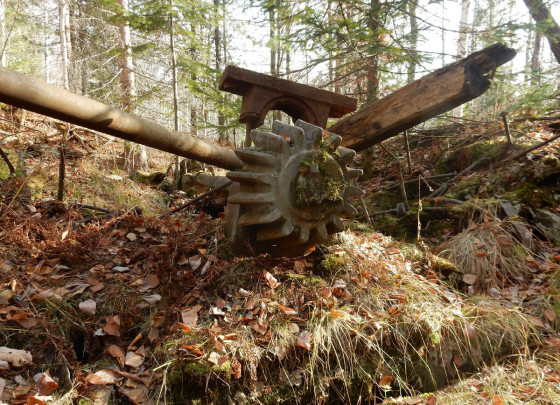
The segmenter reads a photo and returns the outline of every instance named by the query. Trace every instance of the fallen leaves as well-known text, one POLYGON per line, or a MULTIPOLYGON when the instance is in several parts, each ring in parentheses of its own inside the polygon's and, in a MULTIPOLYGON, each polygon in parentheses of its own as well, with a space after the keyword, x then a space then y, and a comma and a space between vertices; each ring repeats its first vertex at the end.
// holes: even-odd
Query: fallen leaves
POLYGON ((112 315, 114 316, 109 316, 105 317, 106 324, 103 328, 103 331, 108 334, 112 336, 120 337, 120 325, 121 327, 120 319, 119 315, 112 315))
POLYGON ((263 275, 265 279, 266 282, 271 289, 276 289, 280 284, 278 281, 272 274, 265 270, 263 270, 263 275))
POLYGON ((96 311, 96 308, 97 304, 95 300, 90 299, 79 303, 79 309, 83 312, 91 315, 95 315, 96 311))
POLYGON ((46 372, 40 375, 37 382, 37 386, 39 395, 44 396, 49 395, 59 388, 59 384, 52 378, 47 370, 46 372))
POLYGON ((196 328, 197 326, 198 312, 202 307, 201 305, 196 305, 196 306, 181 311, 182 323, 192 328, 196 328))
POLYGON ((296 345, 307 350, 311 350, 312 346, 312 335, 307 331, 303 331, 297 338, 296 345))
POLYGON ((106 385, 115 384, 117 380, 118 376, 114 370, 108 369, 103 369, 105 370, 100 370, 92 374, 88 373, 84 380, 89 384, 94 385, 106 385))
POLYGON ((116 358, 118 363, 122 370, 123 367, 124 369, 125 363, 125 353, 122 348, 116 345, 111 345, 107 350, 107 351, 112 357, 116 358))

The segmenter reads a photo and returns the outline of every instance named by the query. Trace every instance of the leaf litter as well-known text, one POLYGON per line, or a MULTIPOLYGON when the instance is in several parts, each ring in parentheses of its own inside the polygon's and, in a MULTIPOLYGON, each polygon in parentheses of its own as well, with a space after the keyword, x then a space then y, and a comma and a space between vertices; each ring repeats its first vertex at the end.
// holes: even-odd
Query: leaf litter
POLYGON ((138 404, 156 403, 159 393, 178 403, 210 399, 268 403, 270 398, 284 403, 371 400, 410 404, 463 403, 453 398, 468 398, 473 403, 524 403, 535 398, 555 402, 559 398, 557 302, 549 298, 558 287, 559 251, 535 253, 518 240, 516 226, 489 218, 472 222, 466 234, 457 239, 455 249, 449 244, 442 249, 460 254, 460 247, 469 247, 469 254, 446 256, 460 273, 451 272, 430 252, 369 231, 348 231, 336 237, 336 245, 311 249, 303 257, 284 259, 230 256, 231 243, 223 236, 222 221, 186 214, 177 218, 144 218, 127 213, 70 229, 68 224, 83 217, 78 209, 51 201, 35 201, 32 210, 16 204, 1 212, 0 327, 18 331, 24 340, 9 336, 0 351, 0 400, 10 403, 45 403, 42 395, 59 397, 69 388, 63 384, 65 368, 75 389, 70 392, 75 398, 92 396, 91 386, 105 386, 138 404), (27 376, 44 369, 50 357, 65 366, 45 373, 35 381, 27 376), (508 263, 511 250, 525 251, 523 262, 508 263), (189 393, 182 389, 186 381, 189 393))

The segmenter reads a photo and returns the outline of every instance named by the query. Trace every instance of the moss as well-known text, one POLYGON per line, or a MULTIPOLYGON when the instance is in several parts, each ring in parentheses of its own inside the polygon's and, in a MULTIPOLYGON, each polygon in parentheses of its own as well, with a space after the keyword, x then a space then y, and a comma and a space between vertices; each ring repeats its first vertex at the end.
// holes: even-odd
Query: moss
MULTIPOLYGON (((289 273, 284 276, 289 280, 296 281, 302 286, 316 286, 327 285, 324 279, 320 277, 312 275, 304 274, 289 273)), ((323 270, 323 268, 320 269, 323 270)))
POLYGON ((521 183, 516 189, 504 194, 504 197, 514 203, 518 202, 522 205, 527 207, 534 211, 547 207, 553 207, 557 205, 555 194, 556 188, 550 187, 536 186, 535 184, 527 183, 521 183))
POLYGON ((339 272, 345 268, 346 263, 343 257, 332 254, 328 254, 325 258, 319 265, 317 269, 320 275, 333 275, 339 272))
POLYGON ((1 160, 0 158, 0 180, 4 180, 9 178, 10 173, 9 169, 7 165, 2 158, 1 160))
POLYGON ((485 156, 496 157, 503 151, 504 145, 502 142, 494 139, 490 139, 468 145, 460 148, 450 153, 444 154, 435 164, 436 173, 445 173, 453 171, 460 171, 485 156))
POLYGON ((183 373, 195 377, 205 377, 212 371, 212 367, 211 367, 203 362, 195 361, 188 361, 182 369, 183 373))
POLYGON ((294 206, 300 208, 308 208, 311 206, 318 206, 321 213, 335 210, 343 201, 343 194, 346 187, 346 183, 343 175, 339 167, 336 154, 330 154, 326 146, 322 146, 317 154, 310 156, 312 160, 304 159, 300 164, 300 173, 294 180, 292 185, 294 206), (319 173, 312 173, 311 168, 312 165, 316 165, 319 173))
POLYGON ((373 212, 377 210, 382 210, 396 208, 397 204, 402 202, 402 197, 401 192, 395 189, 394 191, 380 191, 372 194, 367 198, 368 210, 373 212), (375 207, 377 209, 371 209, 375 207))
POLYGON ((375 229, 386 235, 392 235, 396 228, 398 224, 398 219, 391 215, 380 215, 376 217, 374 223, 375 229))

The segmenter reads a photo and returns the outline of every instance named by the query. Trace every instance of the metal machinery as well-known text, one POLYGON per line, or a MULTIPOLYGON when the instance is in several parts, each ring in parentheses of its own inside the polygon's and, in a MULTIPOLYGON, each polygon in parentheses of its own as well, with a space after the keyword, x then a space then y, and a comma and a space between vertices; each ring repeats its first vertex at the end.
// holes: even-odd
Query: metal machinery
POLYGON ((326 240, 330 234, 344 230, 339 216, 355 214, 355 210, 348 202, 349 197, 361 195, 362 191, 353 186, 353 180, 361 175, 361 170, 348 168, 356 152, 340 146, 341 137, 324 130, 328 117, 339 117, 356 109, 356 100, 330 92, 230 66, 225 70, 219 88, 244 96, 240 121, 247 124, 245 148, 232 151, 166 128, 160 125, 5 68, 0 68, 0 101, 38 113, 188 158, 229 170, 227 177, 233 181, 229 191, 227 214, 231 235, 244 235, 251 239, 257 251, 269 251, 279 254, 292 254, 300 252, 311 243, 326 240), (271 133, 257 129, 264 121, 266 113, 271 110, 283 110, 296 122, 294 126, 275 121, 271 133))

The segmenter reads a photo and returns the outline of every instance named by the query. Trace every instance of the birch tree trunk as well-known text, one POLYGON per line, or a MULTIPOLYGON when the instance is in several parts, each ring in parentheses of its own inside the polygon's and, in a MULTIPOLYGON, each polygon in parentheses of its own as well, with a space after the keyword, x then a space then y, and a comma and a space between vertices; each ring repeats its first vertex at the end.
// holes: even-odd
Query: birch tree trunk
POLYGON ((67 34, 69 17, 68 14, 69 13, 68 6, 68 0, 58 0, 59 22, 59 34, 60 38, 61 58, 61 75, 62 85, 65 89, 69 89, 69 51, 68 47, 69 45, 67 40, 68 36, 67 34))
MULTIPOLYGON (((214 31, 215 60, 215 68, 218 75, 222 68, 221 41, 222 37, 220 31, 220 20, 226 16, 221 16, 220 10, 222 9, 221 4, 221 0, 214 0, 214 5, 216 16, 214 31)), ((225 124, 225 118, 223 112, 223 94, 219 95, 217 118, 218 118, 218 142, 222 145, 227 145, 228 141, 227 133, 224 128, 225 124)))
MULTIPOLYGON (((50 56, 49 33, 48 29, 49 25, 49 7, 45 5, 43 9, 44 14, 43 27, 43 40, 44 52, 43 56, 44 60, 45 76, 45 82, 49 83, 51 82, 50 73, 50 69, 49 65, 50 61, 50 56)), ((0 0, 1 2, 5 0, 0 0)))
MULTIPOLYGON (((457 45, 457 54, 456 59, 459 60, 465 57, 467 53, 467 36, 470 4, 470 0, 461 0, 461 13, 459 27, 459 35, 457 45)), ((463 113, 463 106, 461 105, 453 109, 453 117, 462 117, 463 113)))
MULTIPOLYGON (((134 70, 132 54, 132 45, 130 27, 128 19, 128 15, 130 11, 129 0, 114 0, 121 6, 124 19, 120 24, 119 29, 119 42, 121 54, 118 58, 121 103, 125 111, 131 113, 135 112, 136 91, 134 70)), ((125 142, 124 155, 124 170, 147 169, 147 158, 146 147, 143 145, 134 145, 129 142, 125 142)))
POLYGON ((0 0, 0 41, 1 41, 0 45, 1 49, 0 48, 1 54, 0 63, 2 67, 7 67, 6 44, 7 40, 6 35, 6 23, 5 25, 6 17, 6 5, 5 0, 0 0))

